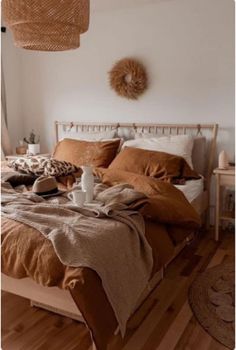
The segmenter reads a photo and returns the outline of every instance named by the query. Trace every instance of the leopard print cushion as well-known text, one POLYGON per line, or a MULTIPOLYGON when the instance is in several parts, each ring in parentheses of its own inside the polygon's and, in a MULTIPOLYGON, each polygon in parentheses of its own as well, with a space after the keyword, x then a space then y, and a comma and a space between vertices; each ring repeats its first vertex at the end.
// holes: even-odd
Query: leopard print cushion
POLYGON ((51 158, 45 163, 44 174, 44 175, 59 176, 65 176, 73 173, 78 171, 78 167, 77 167, 69 162, 63 161, 59 161, 55 159, 51 158))
POLYGON ((33 157, 29 157, 27 158, 23 157, 12 161, 7 165, 15 170, 23 173, 37 175, 35 176, 48 175, 55 176, 55 177, 68 175, 78 171, 78 168, 74 165, 68 162, 64 161, 59 161, 52 158, 50 159, 46 157, 40 156, 33 157))

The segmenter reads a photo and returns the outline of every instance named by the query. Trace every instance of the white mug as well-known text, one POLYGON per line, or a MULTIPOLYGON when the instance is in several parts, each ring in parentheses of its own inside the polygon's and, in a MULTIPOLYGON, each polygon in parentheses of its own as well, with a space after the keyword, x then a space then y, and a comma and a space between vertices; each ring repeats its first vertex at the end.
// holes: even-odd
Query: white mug
POLYGON ((75 190, 73 191, 68 194, 68 198, 74 202, 74 204, 78 205, 79 206, 83 206, 84 202, 85 204, 86 196, 86 191, 80 190, 75 190))

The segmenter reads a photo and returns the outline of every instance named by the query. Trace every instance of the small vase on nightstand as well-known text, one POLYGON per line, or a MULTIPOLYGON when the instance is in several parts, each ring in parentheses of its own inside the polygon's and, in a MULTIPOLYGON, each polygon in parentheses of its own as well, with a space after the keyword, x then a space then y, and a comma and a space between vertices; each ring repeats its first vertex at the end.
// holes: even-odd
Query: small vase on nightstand
POLYGON ((28 153, 34 155, 36 155, 40 153, 40 144, 28 144, 28 153))
POLYGON ((91 203, 93 200, 94 181, 94 178, 91 166, 82 166, 83 173, 81 177, 81 186, 83 191, 86 191, 86 201, 87 203, 91 203))
POLYGON ((220 152, 218 160, 218 168, 221 169, 228 169, 229 167, 229 163, 227 154, 224 150, 220 152))

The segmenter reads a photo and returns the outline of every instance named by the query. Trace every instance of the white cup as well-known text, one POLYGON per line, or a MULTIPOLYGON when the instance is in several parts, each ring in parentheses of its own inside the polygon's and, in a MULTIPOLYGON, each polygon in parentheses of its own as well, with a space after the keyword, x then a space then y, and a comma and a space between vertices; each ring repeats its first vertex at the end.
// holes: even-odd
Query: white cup
POLYGON ((68 194, 68 198, 73 201, 73 203, 79 206, 83 206, 84 202, 85 204, 86 196, 86 191, 80 190, 75 190, 73 191, 68 194))

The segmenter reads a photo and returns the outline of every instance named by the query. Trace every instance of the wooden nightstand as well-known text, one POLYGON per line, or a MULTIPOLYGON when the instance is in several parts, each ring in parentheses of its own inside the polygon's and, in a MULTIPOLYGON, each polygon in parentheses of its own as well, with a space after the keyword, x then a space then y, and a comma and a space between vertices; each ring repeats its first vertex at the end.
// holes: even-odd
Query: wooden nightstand
MULTIPOLYGON (((22 155, 14 154, 16 155, 11 155, 5 156, 5 159, 8 161, 16 160, 16 159, 24 157, 23 158, 31 157, 32 156, 28 156, 25 154, 26 155, 22 155)), ((52 156, 48 153, 44 153, 46 154, 38 154, 34 156, 41 156, 50 158, 48 157, 52 156)))
POLYGON ((215 174, 216 180, 216 198, 215 219, 215 240, 218 241, 219 239, 219 230, 220 220, 225 220, 229 221, 234 222, 235 218, 233 212, 221 212, 221 205, 222 201, 221 190, 222 187, 235 187, 235 167, 230 167, 226 170, 222 169, 216 169, 212 172, 215 174))

